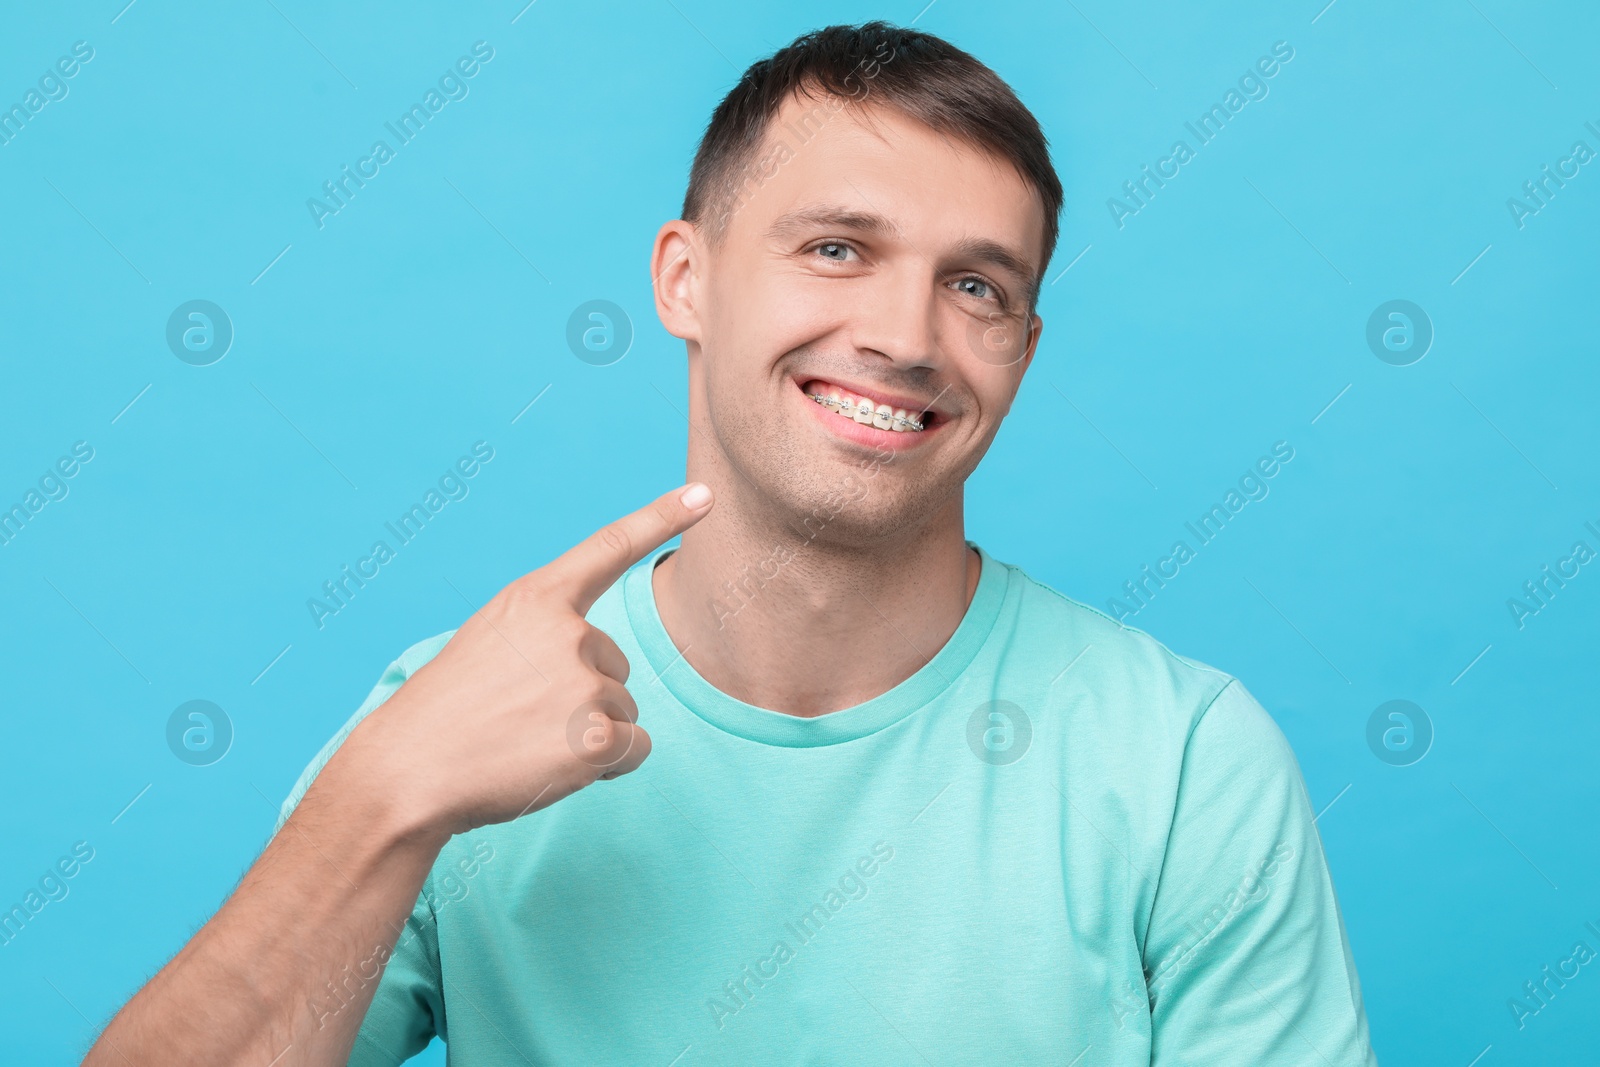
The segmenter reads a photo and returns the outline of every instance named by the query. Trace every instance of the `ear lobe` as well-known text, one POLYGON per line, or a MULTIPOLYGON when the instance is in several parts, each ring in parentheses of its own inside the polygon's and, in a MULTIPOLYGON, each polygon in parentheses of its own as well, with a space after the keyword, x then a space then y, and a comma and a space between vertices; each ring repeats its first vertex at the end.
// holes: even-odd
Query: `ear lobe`
POLYGON ((702 247, 695 224, 679 219, 666 222, 658 232, 652 251, 651 262, 653 294, 659 319, 670 334, 684 340, 698 342, 700 338, 697 303, 702 247))

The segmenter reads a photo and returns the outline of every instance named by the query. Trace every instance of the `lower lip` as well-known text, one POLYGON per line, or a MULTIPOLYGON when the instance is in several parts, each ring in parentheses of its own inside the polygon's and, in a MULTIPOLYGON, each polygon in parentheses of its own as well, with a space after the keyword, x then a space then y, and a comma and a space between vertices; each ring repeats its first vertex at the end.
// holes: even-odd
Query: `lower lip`
POLYGON ((883 451, 904 451, 923 444, 943 427, 942 419, 922 431, 902 431, 883 430, 873 425, 861 423, 838 414, 814 400, 795 382, 795 390, 801 403, 810 410, 812 416, 837 436, 856 444, 883 451))

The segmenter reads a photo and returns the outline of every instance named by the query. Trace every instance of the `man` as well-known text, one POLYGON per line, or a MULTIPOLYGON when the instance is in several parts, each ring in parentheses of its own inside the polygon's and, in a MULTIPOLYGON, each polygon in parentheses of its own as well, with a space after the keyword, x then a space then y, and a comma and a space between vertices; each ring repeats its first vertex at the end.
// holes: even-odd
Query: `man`
POLYGON ((962 490, 1007 412, 1041 337, 1034 301, 1054 245, 1062 192, 1037 123, 999 78, 964 52, 928 35, 875 23, 811 33, 751 69, 715 111, 693 166, 683 216, 660 228, 651 262, 658 314, 689 354, 689 482, 511 584, 458 629, 409 648, 300 778, 273 840, 226 904, 105 1030, 91 1063, 398 1063, 441 1035, 456 1064, 1374 1064, 1358 982, 1301 776, 1282 734, 1239 682, 1048 589, 964 539, 962 490))

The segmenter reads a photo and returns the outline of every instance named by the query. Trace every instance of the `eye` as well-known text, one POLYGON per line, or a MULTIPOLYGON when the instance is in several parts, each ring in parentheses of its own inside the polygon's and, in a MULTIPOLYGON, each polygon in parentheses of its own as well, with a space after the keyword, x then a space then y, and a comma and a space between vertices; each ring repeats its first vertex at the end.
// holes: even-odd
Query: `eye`
POLYGON ((816 246, 813 251, 821 254, 824 258, 828 258, 837 262, 846 262, 849 254, 855 250, 843 242, 829 241, 816 246))
POLYGON ((960 278, 952 283, 958 291, 981 300, 992 300, 1004 305, 1004 297, 1000 290, 981 276, 969 275, 960 278))

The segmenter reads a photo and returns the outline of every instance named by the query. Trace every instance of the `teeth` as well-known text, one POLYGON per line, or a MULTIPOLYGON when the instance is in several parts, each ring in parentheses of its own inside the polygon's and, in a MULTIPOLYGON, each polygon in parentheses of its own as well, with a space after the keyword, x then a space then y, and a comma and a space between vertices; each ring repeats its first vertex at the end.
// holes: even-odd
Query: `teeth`
POLYGON ((866 398, 856 397, 832 387, 827 394, 807 393, 812 400, 845 417, 860 423, 895 432, 920 432, 924 427, 907 409, 893 408, 886 404, 875 404, 866 398))

